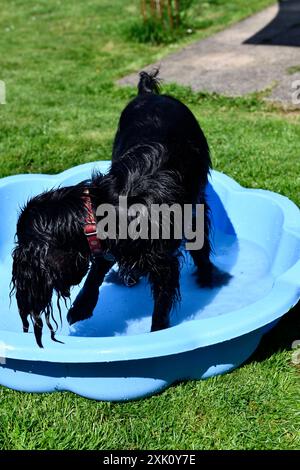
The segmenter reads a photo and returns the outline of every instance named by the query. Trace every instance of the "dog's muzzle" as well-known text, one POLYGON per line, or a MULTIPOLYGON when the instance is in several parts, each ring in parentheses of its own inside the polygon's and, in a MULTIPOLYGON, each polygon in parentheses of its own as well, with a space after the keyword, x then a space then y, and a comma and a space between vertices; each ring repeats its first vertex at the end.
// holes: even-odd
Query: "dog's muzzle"
POLYGON ((138 270, 133 268, 133 269, 129 271, 121 268, 119 270, 119 275, 123 282, 127 287, 132 287, 138 283, 141 276, 141 274, 138 270))

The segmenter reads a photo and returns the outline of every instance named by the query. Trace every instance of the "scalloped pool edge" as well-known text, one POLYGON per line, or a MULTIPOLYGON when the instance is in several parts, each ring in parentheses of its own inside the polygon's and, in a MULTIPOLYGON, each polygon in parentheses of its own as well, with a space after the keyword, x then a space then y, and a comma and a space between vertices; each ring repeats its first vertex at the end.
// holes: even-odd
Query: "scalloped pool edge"
MULTIPOLYGON (((280 318, 284 314, 297 303, 300 297, 300 259, 294 265, 275 280, 272 290, 262 299, 246 307, 219 317, 186 322, 166 330, 129 337, 87 338, 69 337, 63 352, 53 347, 53 343, 45 339, 45 349, 41 350, 32 341, 32 336, 4 331, 0 331, 1 348, 0 369, 0 383, 10 388, 32 392, 42 392, 58 390, 68 390, 90 398, 102 400, 128 400, 150 395, 179 380, 205 378, 230 371, 244 362, 254 352, 264 333, 274 326, 280 318), (249 314, 254 308, 256 312, 255 317, 249 314)), ((216 181, 230 192, 246 192, 255 193, 268 199, 280 207, 284 215, 283 231, 291 233, 300 240, 300 212, 297 206, 287 198, 269 191, 243 188, 236 181, 221 173, 212 170, 211 179, 212 184, 216 181)), ((40 179, 52 184, 67 184, 78 177, 82 179, 87 178, 93 168, 106 172, 111 162, 107 162, 89 163, 65 171, 57 175, 22 175, 10 176, 0 180, 0 187, 14 183, 40 179)))

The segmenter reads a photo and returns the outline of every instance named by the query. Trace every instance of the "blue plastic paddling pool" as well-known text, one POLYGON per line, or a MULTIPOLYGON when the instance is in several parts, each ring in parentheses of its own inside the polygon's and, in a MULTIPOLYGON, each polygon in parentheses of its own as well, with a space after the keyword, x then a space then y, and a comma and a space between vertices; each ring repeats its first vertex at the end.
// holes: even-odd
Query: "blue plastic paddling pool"
MULTIPOLYGON (((92 318, 69 327, 65 319, 66 309, 63 313, 64 323, 56 335, 64 344, 52 342, 45 328, 43 337, 44 350, 37 347, 33 333, 24 334, 14 298, 9 304, 9 287, 11 275, 11 256, 19 207, 31 196, 57 185, 71 185, 89 177, 94 167, 107 172, 109 161, 78 166, 58 175, 17 175, 0 180, 1 204, 0 261, 0 384, 18 390, 33 392, 48 392, 58 390, 68 390, 87 397, 100 400, 126 400, 140 398, 157 392, 179 380, 200 379, 227 372, 239 366, 254 352, 262 337, 300 298, 300 211, 290 200, 277 194, 262 190, 245 189, 223 174, 213 171, 207 191, 213 215, 213 228, 214 262, 221 268, 230 272, 233 277, 227 286, 210 290, 199 288, 193 275, 194 268, 188 254, 185 255, 181 275, 182 302, 172 314, 171 328, 150 334, 152 302, 149 286, 144 280, 135 287, 129 288, 115 283, 110 274, 101 288, 99 301, 92 318)), ((72 290, 73 300, 81 287, 72 290)))

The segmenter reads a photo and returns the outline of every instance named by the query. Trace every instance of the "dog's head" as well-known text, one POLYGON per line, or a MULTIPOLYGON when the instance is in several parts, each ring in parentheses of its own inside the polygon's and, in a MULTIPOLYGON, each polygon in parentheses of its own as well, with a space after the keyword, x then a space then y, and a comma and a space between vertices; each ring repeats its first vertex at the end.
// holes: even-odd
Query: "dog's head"
POLYGON ((82 206, 82 188, 73 187, 51 190, 31 199, 22 210, 17 225, 16 246, 13 252, 12 286, 15 293, 24 331, 28 331, 28 316, 32 317, 37 344, 42 347, 41 339, 42 331, 42 314, 45 314, 46 322, 51 331, 51 335, 54 340, 54 331, 50 321, 51 316, 56 325, 52 310, 52 296, 55 291, 59 299, 63 297, 65 301, 70 295, 71 286, 79 284, 87 272, 90 259, 90 251, 83 231, 84 219, 84 210, 82 206))

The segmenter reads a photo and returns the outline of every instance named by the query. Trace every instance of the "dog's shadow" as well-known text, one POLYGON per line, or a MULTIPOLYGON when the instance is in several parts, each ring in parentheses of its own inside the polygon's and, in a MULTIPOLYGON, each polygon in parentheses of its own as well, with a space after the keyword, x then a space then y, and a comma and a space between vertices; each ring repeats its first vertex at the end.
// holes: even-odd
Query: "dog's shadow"
MULTIPOLYGON (((91 318, 74 324, 70 329, 69 335, 73 336, 96 337, 102 337, 122 335, 134 335, 149 332, 151 327, 151 319, 153 307, 153 300, 150 287, 146 279, 141 279, 137 285, 130 288, 122 285, 118 277, 116 265, 107 276, 100 290, 99 300, 91 318)), ((195 269, 190 255, 183 250, 181 276, 180 280, 182 300, 172 313, 170 318, 171 326, 193 319, 202 315, 209 316, 223 313, 226 304, 222 307, 218 301, 216 310, 213 306, 214 300, 230 286, 225 286, 209 289, 200 288, 194 275, 195 269)), ((215 252, 213 261, 223 271, 232 272, 239 255, 239 246, 234 228, 219 197, 210 184, 207 190, 207 195, 212 211, 213 243, 215 252)), ((236 282, 233 278, 230 282, 232 291, 236 282)))

